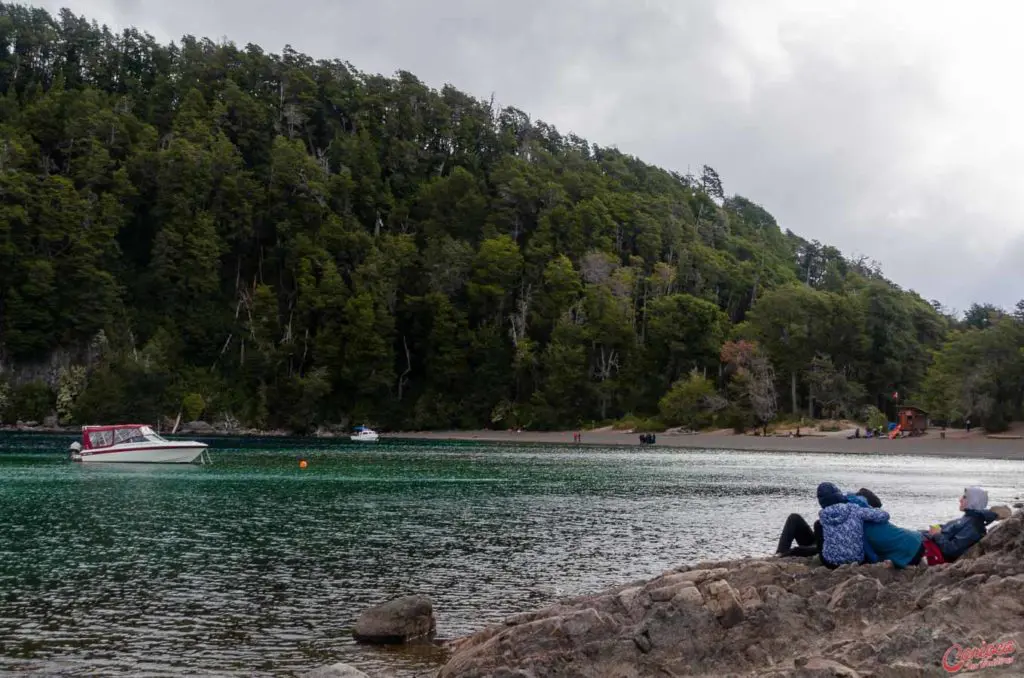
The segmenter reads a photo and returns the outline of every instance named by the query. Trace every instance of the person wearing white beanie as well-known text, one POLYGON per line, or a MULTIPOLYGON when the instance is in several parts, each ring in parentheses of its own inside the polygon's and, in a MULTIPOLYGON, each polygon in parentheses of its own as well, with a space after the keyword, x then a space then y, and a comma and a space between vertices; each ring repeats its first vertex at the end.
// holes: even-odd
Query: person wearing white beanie
POLYGON ((961 511, 971 510, 984 511, 988 506, 988 495, 986 491, 979 487, 974 486, 965 488, 964 493, 961 498, 961 511))
POLYGON ((972 546, 983 538, 987 532, 987 525, 1000 517, 996 513, 988 509, 988 494, 982 487, 971 486, 964 489, 959 501, 959 508, 965 515, 940 526, 933 526, 927 534, 925 546, 928 553, 928 564, 952 563, 972 546), (942 553, 940 559, 936 552, 942 553))

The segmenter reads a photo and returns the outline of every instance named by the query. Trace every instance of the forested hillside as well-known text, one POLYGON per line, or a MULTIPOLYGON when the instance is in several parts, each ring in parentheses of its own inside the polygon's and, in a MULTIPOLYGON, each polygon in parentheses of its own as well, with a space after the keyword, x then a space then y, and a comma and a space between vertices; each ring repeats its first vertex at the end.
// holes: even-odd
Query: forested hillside
POLYGON ((920 390, 934 349, 945 339, 950 322, 924 300, 887 282, 875 268, 785 231, 758 204, 726 193, 714 169, 684 177, 554 129, 519 110, 494 106, 450 87, 434 91, 405 71, 390 78, 362 73, 344 61, 317 61, 286 47, 280 55, 188 37, 167 46, 134 29, 117 34, 64 10, 58 19, 39 9, 0 3, 0 417, 7 422, 58 413, 62 422, 154 421, 178 415, 305 431, 322 424, 373 423, 388 427, 571 426, 630 415, 663 417, 666 424, 754 425, 787 411, 829 416, 854 415, 867 403, 886 409, 893 394, 920 390))

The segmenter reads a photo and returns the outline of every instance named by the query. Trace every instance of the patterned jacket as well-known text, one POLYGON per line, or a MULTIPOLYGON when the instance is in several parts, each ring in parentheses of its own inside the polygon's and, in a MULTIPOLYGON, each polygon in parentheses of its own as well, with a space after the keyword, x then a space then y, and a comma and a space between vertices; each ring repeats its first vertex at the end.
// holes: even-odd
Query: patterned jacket
POLYGON ((835 565, 863 562, 865 558, 864 522, 883 522, 889 520, 889 514, 882 510, 864 507, 856 503, 839 503, 822 509, 819 513, 823 534, 822 558, 825 562, 835 565))

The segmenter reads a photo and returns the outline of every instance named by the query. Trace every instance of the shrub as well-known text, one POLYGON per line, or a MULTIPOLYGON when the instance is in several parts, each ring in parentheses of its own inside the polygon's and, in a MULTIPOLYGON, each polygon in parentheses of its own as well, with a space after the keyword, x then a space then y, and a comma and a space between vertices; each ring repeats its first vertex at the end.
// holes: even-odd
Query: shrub
POLYGON ((664 422, 671 426, 685 426, 694 430, 706 427, 712 423, 711 401, 717 394, 711 382, 696 372, 692 372, 687 379, 677 380, 659 403, 659 411, 664 422))
POLYGON ((206 403, 200 394, 196 393, 189 393, 183 399, 181 404, 182 414, 185 421, 194 421, 200 418, 206 408, 206 403))
POLYGON ((642 417, 639 417, 632 414, 628 414, 623 417, 612 424, 613 430, 622 431, 637 429, 644 420, 642 417))
POLYGON ((11 389, 9 384, 5 381, 0 381, 0 422, 6 421, 8 407, 11 405, 11 389))
POLYGON ((732 404, 725 409, 720 416, 720 421, 723 426, 730 428, 736 433, 744 433, 757 425, 756 419, 754 415, 751 411, 732 404))
POLYGON ((888 423, 887 417, 877 407, 869 405, 864 408, 861 415, 861 418, 868 429, 876 430, 880 428, 885 430, 888 423))
POLYGON ((665 431, 667 427, 664 422, 656 417, 644 419, 639 419, 635 428, 634 431, 638 433, 660 433, 665 431))
POLYGON ((74 420, 75 403, 86 387, 86 369, 81 366, 73 366, 68 369, 62 369, 59 375, 58 391, 56 395, 56 409, 59 421, 63 423, 68 423, 74 420))
POLYGON ((55 401, 54 393, 44 381, 34 381, 12 388, 11 403, 8 408, 9 412, 8 417, 13 421, 19 420, 41 422, 54 411, 55 401))

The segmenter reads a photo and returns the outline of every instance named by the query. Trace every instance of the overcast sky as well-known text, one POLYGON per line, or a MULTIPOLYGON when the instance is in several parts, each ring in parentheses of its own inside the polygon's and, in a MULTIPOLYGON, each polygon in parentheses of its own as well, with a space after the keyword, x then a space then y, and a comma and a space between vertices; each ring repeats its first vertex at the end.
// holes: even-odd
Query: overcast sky
POLYGON ((1024 295, 1024 121, 1021 111, 1024 42, 1018 39, 1024 3, 992 1, 978 7, 941 0, 860 1, 850 0, 516 0, 45 0, 36 3, 56 12, 62 5, 116 28, 134 25, 167 42, 186 34, 258 44, 275 53, 287 44, 316 57, 345 59, 363 71, 387 73, 406 69, 436 88, 448 83, 480 97, 490 97, 604 146, 615 146, 648 162, 684 172, 708 163, 719 171, 727 194, 742 194, 773 212, 782 227, 880 262, 888 278, 961 312, 973 301, 989 301, 1009 307, 1024 295))

